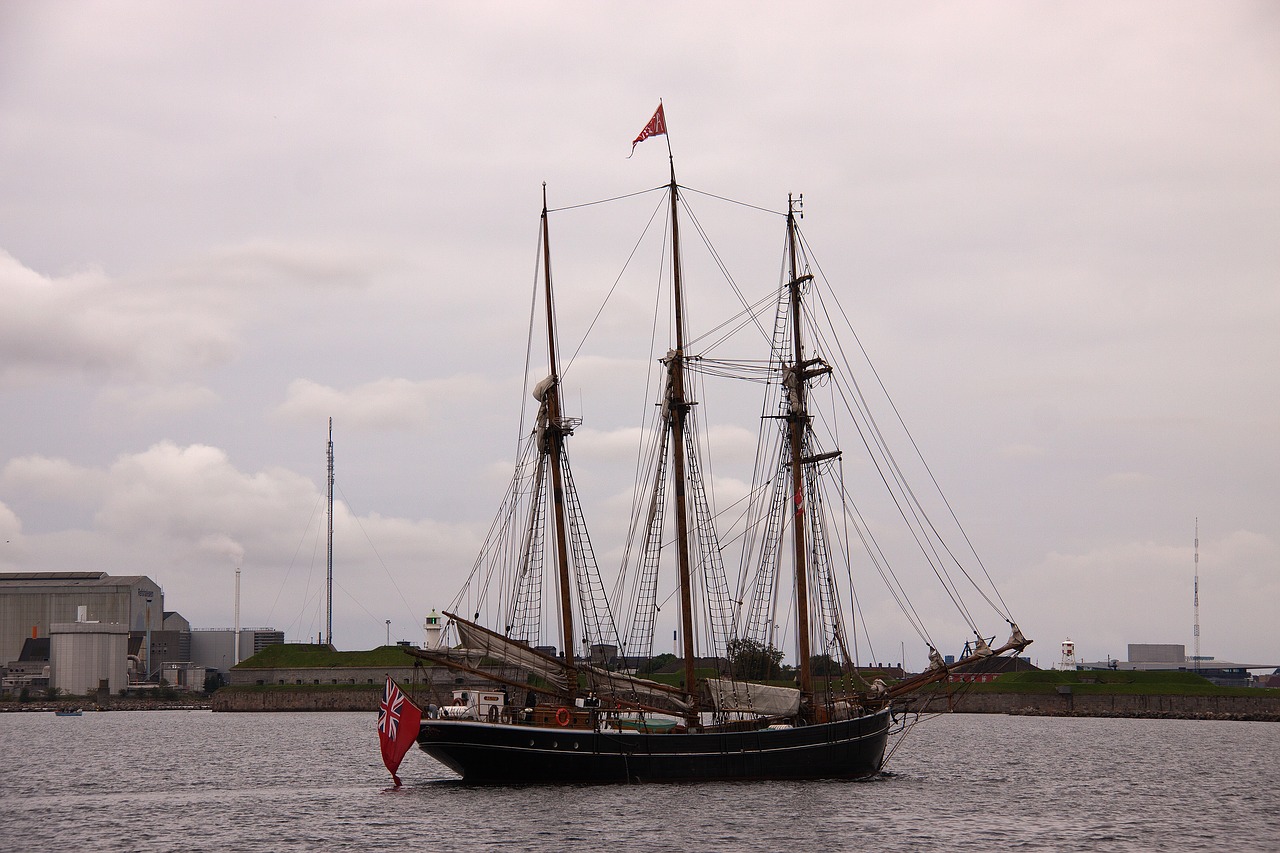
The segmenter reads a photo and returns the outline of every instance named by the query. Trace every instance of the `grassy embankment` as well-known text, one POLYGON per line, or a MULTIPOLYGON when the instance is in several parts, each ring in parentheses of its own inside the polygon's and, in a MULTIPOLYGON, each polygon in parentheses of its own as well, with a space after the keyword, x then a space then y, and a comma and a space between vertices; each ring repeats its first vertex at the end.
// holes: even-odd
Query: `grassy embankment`
POLYGON ((964 685, 966 691, 991 693, 1046 694, 1059 693, 1059 687, 1068 686, 1071 693, 1078 695, 1102 694, 1147 695, 1228 696, 1258 696, 1260 688, 1244 687, 1221 687, 1192 672, 1084 671, 1063 671, 1044 670, 1003 674, 992 682, 964 685))
MULTIPOLYGON (((1003 674, 992 682, 950 686, 950 690, 996 693, 1049 694, 1059 692, 1059 687, 1068 686, 1073 694, 1180 695, 1257 696, 1259 688, 1219 687, 1193 672, 1082 671, 1062 671, 1044 670, 1003 674)), ((237 669, 368 667, 411 667, 416 660, 398 646, 384 646, 364 651, 336 651, 325 646, 310 644, 283 644, 268 646, 256 655, 240 663, 237 669)), ((304 684, 300 685, 248 685, 235 688, 245 690, 282 689, 305 690, 369 690, 369 685, 304 684)), ((682 673, 656 673, 645 677, 675 686, 683 680, 682 673)), ((697 677, 715 677, 715 671, 709 668, 696 670, 697 677)), ((948 685, 937 685, 934 690, 946 692, 948 685)), ((791 681, 774 681, 779 685, 791 685, 791 681)), ((430 662, 422 661, 423 666, 430 666, 430 662)))
MULTIPOLYGON (((399 668, 413 665, 416 659, 406 654, 402 647, 393 645, 360 651, 336 651, 322 644, 273 644, 237 665, 236 670, 314 668, 371 667, 399 668)), ((369 684, 268 684, 264 685, 237 685, 220 688, 224 690, 237 691, 367 691, 372 688, 369 684)), ((382 685, 380 681, 375 687, 380 690, 382 685)), ((424 661, 423 666, 431 665, 424 661)))

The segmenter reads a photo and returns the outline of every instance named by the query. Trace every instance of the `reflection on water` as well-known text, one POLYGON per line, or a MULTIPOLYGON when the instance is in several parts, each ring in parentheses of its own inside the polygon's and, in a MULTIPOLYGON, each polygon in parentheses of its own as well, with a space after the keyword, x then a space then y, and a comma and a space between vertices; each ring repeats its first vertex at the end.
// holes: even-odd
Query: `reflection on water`
POLYGON ((73 848, 100 850, 346 850, 508 847, 521 850, 777 850, 802 847, 815 850, 1280 850, 1280 724, 1203 721, 1088 719, 945 715, 915 726, 882 777, 864 782, 819 782, 477 787, 464 785, 434 760, 415 749, 400 768, 406 788, 394 791, 378 754, 373 713, 223 714, 195 712, 94 712, 75 719, 35 713, 0 715, 5 757, 0 770, 0 851, 73 848))

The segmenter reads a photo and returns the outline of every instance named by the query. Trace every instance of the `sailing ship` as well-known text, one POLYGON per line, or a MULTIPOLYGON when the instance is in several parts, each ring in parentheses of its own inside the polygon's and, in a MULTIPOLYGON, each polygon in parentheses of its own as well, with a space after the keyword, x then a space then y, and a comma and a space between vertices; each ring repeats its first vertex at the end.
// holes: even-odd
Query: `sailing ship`
POLYGON ((521 437, 515 475, 468 582, 445 614, 451 642, 406 652, 501 687, 500 692, 457 689, 455 705, 429 708, 418 737, 419 747, 471 782, 597 782, 756 779, 865 778, 880 772, 891 736, 906 729, 917 692, 979 658, 1020 653, 1029 644, 994 590, 986 590, 944 541, 889 451, 856 386, 836 378, 846 359, 838 339, 819 329, 811 304, 823 283, 799 229, 803 197, 787 197, 783 271, 765 298, 745 304, 733 328, 759 330, 768 359, 735 361, 714 358, 688 336, 680 231, 687 188, 678 183, 668 141, 670 176, 657 212, 665 222, 663 278, 670 283, 669 350, 656 362, 661 391, 651 401, 651 441, 641 450, 646 469, 636 477, 635 509, 618 582, 607 591, 589 536, 568 456, 569 440, 582 421, 564 412, 546 185, 541 212, 539 298, 544 310, 548 374, 531 389, 538 413, 521 437), (958 605, 972 635, 959 662, 947 662, 933 643, 851 496, 835 431, 821 429, 815 385, 828 385, 857 423, 855 435, 872 453, 882 482, 889 487, 927 565, 955 602, 966 579, 1010 626, 1009 641, 999 645, 958 605), (751 379, 766 388, 755 471, 733 546, 740 559, 739 580, 731 585, 710 482, 695 390, 707 376, 751 379), (887 683, 859 666, 857 600, 840 582, 859 562, 879 572, 926 645, 930 665, 922 674, 887 683), (663 591, 673 583, 678 604, 676 674, 666 679, 651 673, 663 591), (868 555, 862 559, 840 538, 849 529, 868 555), (783 646, 794 651, 795 669, 780 669, 783 646))

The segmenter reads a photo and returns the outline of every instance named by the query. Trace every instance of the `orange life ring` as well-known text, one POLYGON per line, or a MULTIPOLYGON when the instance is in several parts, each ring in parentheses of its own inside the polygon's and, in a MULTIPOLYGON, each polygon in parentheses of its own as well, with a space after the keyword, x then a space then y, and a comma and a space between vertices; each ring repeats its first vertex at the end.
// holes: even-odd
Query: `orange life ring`
POLYGON ((570 711, 564 707, 560 707, 557 711, 555 717, 557 723, 563 727, 568 725, 571 719, 570 711))

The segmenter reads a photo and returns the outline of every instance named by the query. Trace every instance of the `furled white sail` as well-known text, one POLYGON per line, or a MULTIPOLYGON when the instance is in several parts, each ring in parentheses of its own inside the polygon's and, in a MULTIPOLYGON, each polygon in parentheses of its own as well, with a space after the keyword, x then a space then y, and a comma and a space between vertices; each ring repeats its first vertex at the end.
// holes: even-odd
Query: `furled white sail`
POLYGON ((725 679, 707 679, 705 683, 712 707, 718 711, 750 713, 767 716, 792 716, 800 710, 800 691, 795 688, 772 686, 725 679))
POLYGON ((512 640, 453 614, 447 614, 457 627, 462 646, 469 651, 480 652, 487 656, 508 664, 524 668, 547 680, 562 691, 568 689, 567 666, 563 661, 533 649, 523 643, 512 640))
POLYGON ((676 688, 648 680, 617 672, 613 672, 591 666, 580 666, 598 693, 609 693, 621 698, 634 696, 644 704, 670 711, 674 713, 684 713, 690 709, 690 705, 682 698, 683 694, 676 688))

